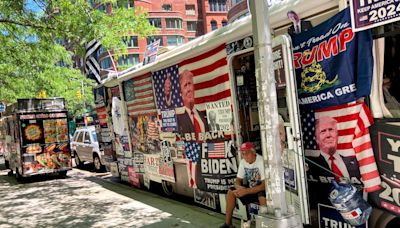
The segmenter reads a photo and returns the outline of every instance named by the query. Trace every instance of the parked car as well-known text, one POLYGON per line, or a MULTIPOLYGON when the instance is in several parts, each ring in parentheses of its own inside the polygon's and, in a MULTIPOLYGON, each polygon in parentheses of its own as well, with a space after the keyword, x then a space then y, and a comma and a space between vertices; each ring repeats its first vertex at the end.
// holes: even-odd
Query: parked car
POLYGON ((81 128, 77 129, 72 139, 71 145, 71 149, 75 157, 75 163, 78 167, 82 167, 85 162, 93 162, 93 164, 95 171, 101 171, 105 170, 103 158, 104 154, 104 151, 100 149, 95 126, 88 126, 81 128))

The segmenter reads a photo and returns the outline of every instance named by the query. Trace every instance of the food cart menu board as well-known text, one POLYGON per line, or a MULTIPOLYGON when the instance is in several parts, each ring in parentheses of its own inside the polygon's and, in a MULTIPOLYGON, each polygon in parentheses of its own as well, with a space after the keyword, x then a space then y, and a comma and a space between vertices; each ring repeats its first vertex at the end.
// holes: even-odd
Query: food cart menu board
POLYGON ((43 120, 44 136, 45 142, 46 144, 50 143, 67 141, 68 139, 68 132, 67 119, 51 119, 47 120, 43 120))

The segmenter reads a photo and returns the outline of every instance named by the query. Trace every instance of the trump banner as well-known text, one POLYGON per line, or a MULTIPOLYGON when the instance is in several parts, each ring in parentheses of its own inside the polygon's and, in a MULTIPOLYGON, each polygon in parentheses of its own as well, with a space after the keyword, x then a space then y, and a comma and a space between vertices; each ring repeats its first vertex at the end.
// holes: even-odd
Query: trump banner
POLYGON ((350 2, 352 25, 355 32, 364 30, 379 26, 390 23, 400 20, 400 0, 351 0, 350 2))
POLYGON ((400 127, 395 124, 391 124, 383 121, 379 121, 372 126, 371 131, 372 144, 375 152, 375 156, 382 179, 382 189, 369 195, 369 202, 374 206, 382 208, 400 217, 400 150, 400 127))
POLYGON ((293 47, 293 54, 296 73, 299 103, 302 108, 313 109, 318 109, 347 103, 369 95, 370 91, 373 67, 372 48, 372 37, 370 31, 364 31, 356 33, 352 31, 350 20, 350 13, 349 9, 345 9, 333 17, 317 26, 305 32, 292 35, 293 47))

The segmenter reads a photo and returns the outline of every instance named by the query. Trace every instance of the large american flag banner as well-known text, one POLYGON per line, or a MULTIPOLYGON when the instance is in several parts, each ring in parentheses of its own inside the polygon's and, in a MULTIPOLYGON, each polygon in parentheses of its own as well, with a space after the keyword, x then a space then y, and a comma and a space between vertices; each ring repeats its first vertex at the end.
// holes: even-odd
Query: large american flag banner
POLYGON ((182 98, 180 95, 179 73, 177 65, 173 65, 173 66, 165 68, 161 70, 152 73, 153 78, 156 101, 158 109, 164 110, 170 108, 174 108, 179 107, 183 105, 182 98), (164 100, 165 98, 165 88, 164 84, 167 77, 169 77, 171 82, 171 104, 169 108, 164 100))
POLYGON ((317 150, 318 148, 315 139, 315 120, 323 116, 328 116, 334 118, 338 123, 337 127, 339 136, 338 139, 337 152, 341 155, 345 157, 355 156, 358 162, 362 180, 366 192, 372 192, 378 190, 380 187, 381 181, 374 156, 368 127, 372 125, 373 121, 368 108, 363 102, 357 102, 359 103, 347 104, 311 111, 302 111, 301 118, 302 123, 303 139, 304 146, 306 150, 306 156, 310 151, 309 150, 317 150))
POLYGON ((190 142, 185 142, 185 149, 186 157, 188 160, 188 165, 189 183, 189 187, 196 188, 197 188, 197 173, 196 175, 197 169, 197 163, 198 163, 201 151, 201 145, 194 141, 188 141, 190 142))
MULTIPOLYGON (((199 110, 204 110, 204 104, 208 102, 213 102, 225 99, 231 96, 230 82, 228 74, 227 57, 225 43, 211 50, 192 58, 185 60, 178 64, 179 68, 179 73, 182 73, 185 69, 190 71, 194 74, 193 80, 195 91, 195 108, 199 110)), ((182 101, 179 106, 180 107, 184 106, 182 101)))
POLYGON ((131 101, 126 102, 127 106, 128 114, 132 116, 136 116, 140 114, 156 113, 156 109, 154 101, 151 73, 146 73, 148 74, 139 75, 132 78, 133 82, 133 87, 135 98, 131 101))

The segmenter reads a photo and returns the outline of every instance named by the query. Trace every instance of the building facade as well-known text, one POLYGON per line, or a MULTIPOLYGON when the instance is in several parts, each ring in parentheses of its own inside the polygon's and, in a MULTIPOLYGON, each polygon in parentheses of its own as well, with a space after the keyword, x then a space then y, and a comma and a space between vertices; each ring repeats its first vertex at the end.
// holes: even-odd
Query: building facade
MULTIPOLYGON (((120 38, 126 42, 128 49, 126 54, 118 58, 114 56, 112 51, 108 51, 101 48, 99 51, 99 62, 102 69, 101 75, 106 75, 110 71, 120 71, 137 64, 143 61, 144 53, 147 45, 155 40, 160 40, 160 47, 172 47, 180 45, 207 33, 226 25, 228 23, 227 14, 228 13, 227 0, 131 0, 123 4, 116 6, 129 8, 140 7, 148 12, 148 20, 156 28, 156 32, 153 36, 139 39, 136 35, 128 35, 120 38)), ((100 5, 96 7, 108 13, 112 13, 113 7, 110 5, 100 5)))

